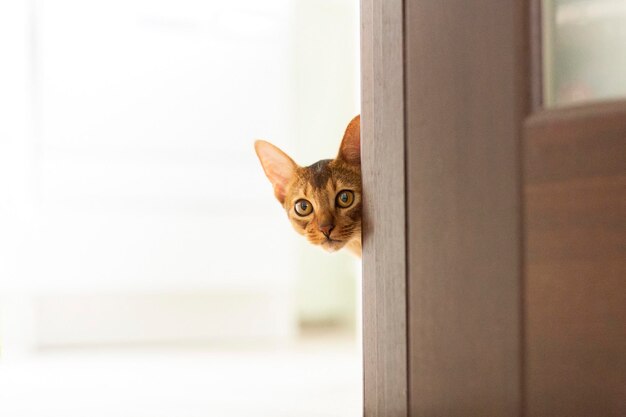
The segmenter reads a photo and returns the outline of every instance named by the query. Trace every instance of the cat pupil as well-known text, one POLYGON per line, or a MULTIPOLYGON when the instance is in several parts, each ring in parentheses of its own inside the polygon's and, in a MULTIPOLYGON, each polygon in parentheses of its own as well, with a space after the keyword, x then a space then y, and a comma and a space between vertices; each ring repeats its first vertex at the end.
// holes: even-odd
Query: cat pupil
POLYGON ((343 192, 345 193, 342 193, 340 199, 341 197, 341 200, 345 203, 346 201, 347 203, 348 197, 347 193, 343 192))

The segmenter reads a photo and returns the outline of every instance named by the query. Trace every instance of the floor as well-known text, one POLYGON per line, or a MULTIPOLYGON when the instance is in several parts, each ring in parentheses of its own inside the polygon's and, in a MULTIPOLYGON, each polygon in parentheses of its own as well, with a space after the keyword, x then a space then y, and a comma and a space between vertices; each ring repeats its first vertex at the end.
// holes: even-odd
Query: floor
POLYGON ((331 336, 313 336, 281 348, 205 349, 188 347, 166 348, 119 348, 46 351, 21 360, 0 361, 0 416, 7 417, 201 417, 211 416, 228 417, 354 417, 362 415, 361 362, 355 338, 331 336))

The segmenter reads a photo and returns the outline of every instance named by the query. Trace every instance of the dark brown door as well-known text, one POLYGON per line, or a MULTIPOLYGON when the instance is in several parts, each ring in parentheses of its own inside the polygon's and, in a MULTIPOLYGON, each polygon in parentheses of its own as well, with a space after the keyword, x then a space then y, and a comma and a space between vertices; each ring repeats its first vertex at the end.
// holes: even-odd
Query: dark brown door
POLYGON ((626 101, 539 112, 526 119, 524 141, 524 201, 525 261, 524 304, 526 405, 529 416, 626 416, 626 101))
POLYGON ((372 416, 626 416, 626 114, 626 101, 551 107, 543 99, 542 20, 538 2, 510 0, 446 2, 362 0, 363 167, 366 219, 364 258, 365 415, 372 416))

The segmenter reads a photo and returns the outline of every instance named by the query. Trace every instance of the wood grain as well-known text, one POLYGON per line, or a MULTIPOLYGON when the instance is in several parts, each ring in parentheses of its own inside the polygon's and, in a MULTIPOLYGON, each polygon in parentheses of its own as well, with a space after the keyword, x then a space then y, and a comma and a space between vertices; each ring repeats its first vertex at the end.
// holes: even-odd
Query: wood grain
POLYGON ((457 7, 445 2, 406 1, 406 62, 408 237, 408 291, 410 416, 519 416, 521 411, 521 243, 520 158, 519 149, 522 122, 530 107, 530 93, 526 35, 527 10, 525 3, 514 0, 488 0, 457 7))
POLYGON ((526 307, 525 327, 526 341, 526 408, 528 416, 626 416, 626 109, 626 102, 621 102, 542 112, 527 120, 525 131, 524 178, 526 253, 525 293, 526 307))
POLYGON ((406 225, 405 219, 404 154, 403 8, 402 0, 361 0, 362 113, 362 160, 364 207, 363 264, 364 410, 366 417, 407 417, 407 377, 406 280, 405 247, 406 225))

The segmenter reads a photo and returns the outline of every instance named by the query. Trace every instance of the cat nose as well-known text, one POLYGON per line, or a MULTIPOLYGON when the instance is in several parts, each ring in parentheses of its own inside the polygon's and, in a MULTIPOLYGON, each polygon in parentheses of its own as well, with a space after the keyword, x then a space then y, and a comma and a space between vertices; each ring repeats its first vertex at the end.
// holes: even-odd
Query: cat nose
POLYGON ((319 230, 328 238, 331 232, 334 228, 334 225, 329 223, 327 223, 319 226, 319 230))

